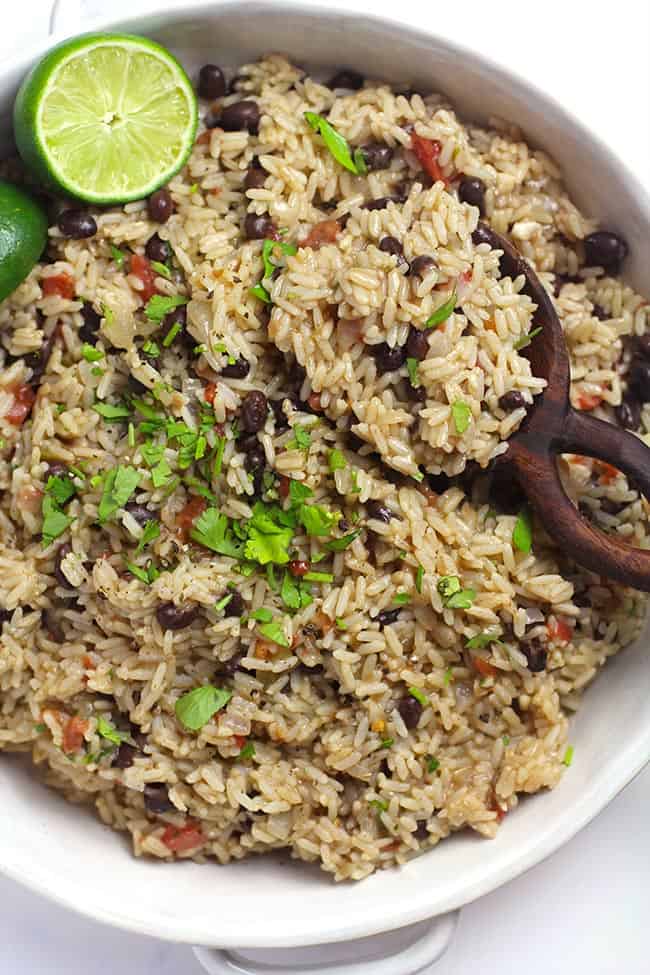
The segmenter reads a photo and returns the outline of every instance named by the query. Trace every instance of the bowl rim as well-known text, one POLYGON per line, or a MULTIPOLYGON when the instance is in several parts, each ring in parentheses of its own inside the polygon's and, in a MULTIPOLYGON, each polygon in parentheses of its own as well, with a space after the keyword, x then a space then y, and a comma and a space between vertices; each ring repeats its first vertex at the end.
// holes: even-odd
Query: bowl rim
MULTIPOLYGON (((416 891, 408 901, 390 901, 390 921, 380 915, 358 920, 343 917, 326 928, 318 916, 301 925, 299 933, 269 931, 259 938, 252 929, 245 941, 247 948, 274 948, 308 946, 361 938, 404 927, 463 906, 521 875, 550 856, 593 820, 650 762, 650 713, 645 731, 621 747, 614 758, 607 762, 607 777, 595 779, 561 819, 519 849, 500 866, 485 874, 468 890, 457 892, 433 907, 431 891, 416 891)), ((136 12, 119 16, 102 15, 83 21, 83 33, 110 29, 133 30, 147 18, 157 17, 157 27, 193 16, 232 11, 268 14, 270 7, 276 16, 299 13, 327 21, 344 20, 359 33, 374 26, 392 29, 401 40, 433 40, 459 58, 469 58, 487 68, 495 77, 514 86, 521 95, 546 108, 564 128, 571 125, 579 140, 593 147, 619 179, 628 185, 637 198, 641 222, 650 229, 650 194, 640 180, 598 134, 537 85, 474 48, 433 30, 402 25, 398 20, 362 10, 350 9, 344 0, 333 0, 328 6, 299 0, 169 0, 163 9, 160 0, 145 0, 136 12)), ((157 925, 154 919, 135 918, 111 906, 81 903, 75 894, 38 866, 26 869, 7 860, 0 842, 0 873, 82 916, 132 932, 175 942, 215 944, 225 948, 241 947, 244 940, 239 932, 220 932, 217 942, 202 922, 181 917, 165 918, 157 925)), ((25 71, 53 45, 76 33, 65 29, 29 46, 1 66, 0 77, 25 71)))

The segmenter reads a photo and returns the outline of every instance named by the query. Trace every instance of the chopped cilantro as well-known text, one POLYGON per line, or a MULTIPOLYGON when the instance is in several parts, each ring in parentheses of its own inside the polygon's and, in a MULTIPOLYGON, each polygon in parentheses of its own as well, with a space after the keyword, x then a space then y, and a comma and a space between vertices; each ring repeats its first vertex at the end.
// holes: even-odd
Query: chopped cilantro
POLYGON ((519 351, 531 344, 532 339, 540 332, 543 330, 541 326, 531 330, 530 332, 522 336, 513 344, 513 348, 518 351, 519 351))
POLYGON ((313 491, 306 485, 302 482, 294 479, 290 479, 289 484, 289 497, 292 504, 300 505, 305 499, 313 496, 313 491))
POLYGON ((233 593, 229 593, 224 596, 215 604, 214 608, 216 612, 220 612, 226 608, 233 599, 233 593))
POLYGON ((284 648, 288 648, 290 644, 284 632, 282 624, 278 621, 270 621, 259 626, 259 632, 271 641, 284 648))
POLYGON ((358 483, 358 470, 354 467, 351 472, 351 483, 352 485, 350 493, 355 494, 361 493, 361 488, 358 483))
POLYGON ((361 529, 358 529, 340 538, 331 540, 324 545, 327 550, 335 552, 345 550, 361 533, 361 529))
POLYGON ((191 539, 220 554, 238 559, 242 556, 245 544, 234 535, 233 526, 227 516, 220 513, 216 508, 208 507, 197 520, 191 532, 191 539))
POLYGON ((247 760, 252 758, 255 754, 255 746, 253 742, 247 742, 242 748, 237 757, 241 760, 247 760))
POLYGON ((213 475, 215 479, 219 477, 222 471, 223 459, 226 443, 226 436, 217 437, 217 447, 216 449, 213 467, 213 475))
POLYGON ((444 576, 439 579, 437 586, 438 591, 442 598, 444 606, 451 608, 469 608, 472 604, 476 596, 476 591, 470 588, 465 590, 461 588, 460 579, 456 576, 444 576))
POLYGON ((292 427, 293 437, 287 444, 288 449, 294 448, 301 449, 308 449, 311 443, 311 434, 302 425, 297 424, 292 427))
POLYGON ((128 431, 127 435, 128 439, 128 444, 130 448, 134 448, 136 443, 135 427, 133 423, 129 421, 128 427, 128 431))
POLYGON ((34 725, 34 730, 36 734, 41 734, 47 731, 47 725, 42 723, 41 723, 34 725))
POLYGON ((120 731, 100 715, 97 719, 97 732, 99 736, 112 743, 113 745, 118 746, 124 741, 130 737, 128 733, 120 731))
POLYGON ((166 315, 178 307, 187 303, 189 298, 182 296, 167 296, 155 294, 148 301, 145 306, 144 311, 147 318, 152 321, 162 322, 166 315))
POLYGON ((421 594, 422 592, 422 585, 424 577, 424 568, 422 565, 418 565, 416 572, 416 578, 415 583, 416 591, 421 594))
POLYGON ((466 431, 469 426, 471 417, 471 409, 463 400, 456 400, 451 405, 452 416, 456 432, 461 435, 466 431))
POLYGON ((337 449, 330 449, 328 456, 328 463, 330 472, 333 473, 337 470, 344 470, 347 466, 347 462, 343 453, 337 449))
POLYGON ((249 618, 263 623, 266 622, 270 622, 273 618, 273 614, 268 608, 264 607, 260 607, 259 609, 253 611, 249 614, 249 618))
POLYGON ((81 351, 83 358, 90 363, 99 361, 104 358, 104 353, 91 344, 84 342, 81 351))
POLYGON ((440 767, 440 762, 435 758, 430 755, 427 759, 427 772, 431 774, 435 773, 440 767))
POLYGON ((144 354, 152 358, 157 358, 160 354, 160 348, 156 342, 152 340, 148 340, 142 345, 142 350, 144 354))
POLYGON ((172 277, 171 271, 168 266, 160 262, 151 260, 150 264, 153 270, 158 274, 168 280, 172 277))
POLYGON ((160 525, 158 521, 153 519, 146 523, 136 549, 136 555, 143 551, 145 547, 160 536, 160 525))
POLYGON ((393 599, 393 603, 396 605, 401 606, 408 604, 410 602, 411 598, 410 594, 403 592, 397 592, 393 599))
POLYGON ((407 369, 411 385, 414 388, 418 388, 421 384, 418 375, 418 368, 419 362, 417 358, 408 357, 406 361, 407 369))
POLYGON ((423 707, 427 707, 430 703, 429 699, 426 695, 420 688, 414 686, 408 687, 408 693, 420 703, 423 707))
POLYGON ((119 404, 115 405, 102 402, 93 404, 92 409, 107 420, 110 421, 128 419, 131 415, 131 409, 127 406, 123 404, 119 404))
POLYGON ((453 675, 452 668, 448 667, 445 672, 444 677, 444 685, 449 686, 453 679, 453 675))
POLYGON ((73 520, 61 511, 55 499, 48 494, 45 494, 42 500, 42 514, 43 518, 42 527, 42 543, 45 548, 55 539, 65 532, 73 520))
POLYGON ((394 743, 394 739, 392 738, 387 738, 381 741, 381 748, 386 749, 392 747, 394 743))
POLYGON ((513 546, 524 554, 530 553, 532 546, 532 517, 529 509, 525 508, 520 511, 516 521, 512 536, 513 546))
POLYGON ((510 743, 511 738, 507 735, 503 735, 502 738, 503 745, 507 747, 510 743))
POLYGON ((151 469, 151 477, 155 489, 165 486, 167 484, 172 472, 168 463, 163 456, 160 461, 151 469))
POLYGON ((374 799, 369 801, 369 805, 376 810, 378 815, 383 812, 387 811, 389 805, 387 801, 374 799))
POLYGON ((483 631, 473 636, 466 644, 467 649, 482 649, 493 643, 501 644, 499 638, 502 631, 491 632, 487 631, 483 631))
POLYGON ((308 588, 292 577, 289 572, 285 572, 281 586, 280 595, 284 603, 289 609, 298 610, 306 607, 312 603, 313 599, 308 590, 308 588))
POLYGON ((355 175, 364 175, 368 172, 365 158, 361 150, 352 151, 348 142, 323 116, 312 112, 303 112, 304 117, 309 126, 316 132, 320 134, 328 151, 339 164, 355 175))
POLYGON ((126 560, 125 563, 126 567, 131 574, 145 584, 150 585, 160 574, 157 568, 151 563, 145 568, 140 567, 126 560))
POLYGON ((448 300, 438 307, 426 321, 425 326, 426 329, 433 328, 441 324, 447 320, 455 308, 457 301, 457 291, 454 289, 448 300))
POLYGON ((262 565, 272 562, 279 564, 286 564, 289 560, 288 550, 292 540, 293 532, 293 520, 277 506, 272 506, 257 502, 253 508, 253 515, 248 524, 248 537, 245 544, 244 554, 246 559, 258 562, 262 565))
POLYGON ((574 746, 568 746, 562 761, 566 767, 570 767, 573 761, 574 753, 574 746))
POLYGON ((233 692, 208 685, 195 688, 178 699, 175 706, 175 712, 178 719, 185 728, 192 731, 199 731, 217 712, 225 707, 232 697, 233 692))
POLYGON ((129 466, 119 466, 108 471, 104 479, 102 496, 98 508, 98 519, 100 524, 104 524, 108 520, 121 508, 127 503, 139 484, 140 476, 137 470, 129 466))
POLYGON ((335 515, 318 505, 302 505, 298 513, 299 520, 309 536, 323 536, 328 534, 335 520, 335 515))
POLYGON ((347 629, 347 624, 343 618, 337 617, 335 620, 335 624, 338 629, 345 630, 347 629))
POLYGON ((182 329, 182 324, 177 321, 173 323, 163 339, 162 344, 164 348, 168 348, 173 342, 177 335, 182 329))
POLYGON ((62 506, 74 496, 76 492, 76 487, 70 478, 66 476, 49 475, 45 488, 46 493, 51 496, 58 505, 62 506))
POLYGON ((122 250, 118 249, 115 245, 111 244, 110 247, 111 255, 117 267, 121 270, 123 266, 126 255, 122 250))
POLYGON ((313 582, 330 583, 334 581, 334 577, 332 573, 313 571, 308 571, 302 578, 307 582, 313 582))

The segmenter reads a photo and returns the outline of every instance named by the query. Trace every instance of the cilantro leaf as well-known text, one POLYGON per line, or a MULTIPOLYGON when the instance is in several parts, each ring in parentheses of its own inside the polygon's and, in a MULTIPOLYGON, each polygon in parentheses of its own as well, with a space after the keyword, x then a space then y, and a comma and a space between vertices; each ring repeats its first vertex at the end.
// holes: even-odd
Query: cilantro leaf
POLYGON ((160 348, 156 342, 152 340, 148 340, 143 343, 142 349, 143 353, 149 357, 153 358, 157 358, 160 354, 160 348))
POLYGON ((151 474, 152 482, 155 488, 163 487, 167 484, 172 472, 168 463, 164 457, 151 469, 151 474))
POLYGON ((183 296, 169 296, 154 294, 148 301, 145 306, 144 311, 147 318, 152 321, 162 322, 166 315, 178 307, 187 303, 189 299, 183 296))
POLYGON ((104 353, 91 344, 84 342, 81 351, 83 358, 88 362, 97 362, 104 358, 104 353))
POLYGON ((45 548, 55 539, 65 532, 73 520, 61 511, 53 497, 48 494, 44 494, 42 501, 42 514, 43 518, 42 527, 42 543, 45 548))
POLYGON ((226 515, 221 513, 215 507, 209 507, 201 515, 195 523, 191 533, 191 538, 200 544, 220 554, 237 559, 243 555, 244 547, 244 542, 236 538, 229 519, 226 515))
POLYGON ((532 530, 533 526, 531 513, 528 508, 523 508, 518 515, 513 532, 512 536, 513 546, 524 554, 530 553, 532 546, 532 530))
POLYGON ((273 618, 272 611, 265 607, 261 607, 249 613, 249 618, 262 623, 266 622, 270 622, 273 618))
POLYGON ((324 545, 326 549, 333 552, 345 550, 361 533, 361 529, 358 529, 340 538, 331 540, 324 545))
POLYGON ((226 608, 233 599, 233 593, 228 593, 216 602, 214 607, 215 611, 220 612, 226 608))
POLYGON ((440 762, 436 758, 429 756, 427 760, 427 772, 431 774, 435 773, 440 767, 440 762))
POLYGON ((314 492, 306 485, 302 482, 298 481, 294 479, 290 479, 289 484, 289 497, 292 504, 300 504, 307 498, 312 497, 314 492))
POLYGON ((128 733, 120 731, 100 715, 97 719, 97 732, 99 736, 117 746, 130 737, 128 733))
POLYGON ((291 544, 293 533, 293 527, 290 520, 280 508, 257 502, 253 508, 253 515, 248 524, 248 537, 245 544, 244 554, 246 559, 265 565, 270 562, 278 564, 286 564, 289 560, 288 550, 291 544))
POLYGON ((63 506, 68 501, 76 494, 76 488, 72 480, 68 476, 50 475, 45 487, 45 492, 52 497, 59 506, 63 506))
POLYGON ((136 555, 141 553, 145 546, 149 544, 160 536, 160 524, 155 518, 146 523, 136 549, 136 555))
POLYGON ((432 328, 441 324, 447 320, 455 308, 457 301, 457 291, 454 289, 448 300, 438 307, 426 321, 425 326, 426 329, 432 328))
POLYGON ((474 601, 476 596, 476 593, 474 589, 468 588, 455 593, 447 599, 445 605, 449 608, 454 608, 465 609, 470 608, 474 601))
POLYGON ((494 643, 500 644, 501 630, 495 632, 483 631, 476 634, 466 643, 466 648, 471 649, 482 649, 491 644, 494 643))
POLYGON ((292 427, 293 437, 287 444, 288 449, 296 448, 301 449, 308 449, 311 443, 311 434, 302 425, 297 424, 292 427))
POLYGON ((253 742, 247 742, 242 748, 237 757, 241 760, 247 760, 255 756, 255 746, 253 742))
POLYGON ((406 361, 407 369, 411 385, 414 388, 419 388, 420 382, 418 375, 419 360, 409 356, 406 361))
POLYGON ((333 582, 334 578, 333 574, 331 573, 315 571, 308 571, 303 577, 304 580, 308 582, 314 582, 329 583, 333 582))
POLYGON ((280 592, 280 596, 287 607, 294 610, 298 610, 309 606, 313 601, 312 597, 305 586, 292 577, 289 572, 285 572, 280 592))
POLYGON ((442 576, 437 583, 437 589, 444 601, 456 592, 460 591, 462 587, 458 576, 442 576))
POLYGON ((455 400, 451 405, 452 416, 456 432, 461 435, 466 431, 469 426, 471 417, 471 409, 463 400, 455 400))
POLYGON ((538 333, 542 331, 542 327, 540 326, 533 329, 528 333, 520 337, 513 345, 513 349, 520 351, 530 345, 532 340, 538 333))
POLYGON ((131 415, 131 409, 127 406, 123 404, 119 404, 115 405, 102 402, 93 404, 92 409, 108 421, 128 419, 131 415))
POLYGON ((399 592, 395 594, 393 599, 393 603, 399 606, 406 605, 410 602, 411 598, 410 594, 403 592, 399 592))
POLYGON ((114 516, 119 509, 123 508, 137 488, 140 478, 138 471, 134 468, 129 466, 119 466, 108 471, 104 478, 103 491, 98 508, 98 519, 100 524, 104 524, 108 520, 114 516))
POLYGON ((169 280, 172 276, 171 271, 168 266, 160 262, 151 260, 150 264, 151 268, 159 275, 169 280))
POLYGON ((304 112, 304 118, 314 131, 319 132, 328 151, 339 164, 355 175, 364 175, 367 171, 365 158, 358 150, 353 154, 349 144, 345 138, 322 116, 312 112, 304 112))
POLYGON ((328 534, 335 520, 335 515, 318 505, 302 505, 298 512, 298 518, 309 536, 323 536, 328 534))
POLYGON ((343 453, 337 449, 333 449, 329 451, 328 458, 328 463, 330 472, 333 473, 337 470, 344 470, 347 466, 347 462, 343 453))
POLYGON ((278 621, 270 621, 259 626, 259 632, 268 639, 280 646, 286 648, 290 646, 289 642, 285 634, 282 624, 278 621))
POLYGON ((422 707, 427 707, 430 703, 429 699, 425 693, 419 688, 415 686, 408 687, 408 693, 422 705, 422 707))
POLYGON ((185 728, 192 731, 199 731, 217 712, 225 707, 232 697, 232 691, 216 688, 211 685, 205 685, 196 688, 178 699, 175 706, 175 712, 178 719, 185 728))
POLYGON ((123 266, 126 255, 125 252, 117 248, 115 245, 111 244, 110 247, 111 255, 117 267, 121 270, 123 266))
POLYGON ((422 592, 422 585, 424 577, 424 568, 422 565, 418 565, 416 572, 416 577, 415 584, 417 592, 421 594, 422 592))

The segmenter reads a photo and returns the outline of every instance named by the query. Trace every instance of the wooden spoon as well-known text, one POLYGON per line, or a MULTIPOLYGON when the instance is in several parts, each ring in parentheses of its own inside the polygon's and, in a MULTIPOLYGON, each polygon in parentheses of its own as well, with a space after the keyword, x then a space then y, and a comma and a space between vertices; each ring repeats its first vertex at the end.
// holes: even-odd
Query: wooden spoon
POLYGON ((542 329, 532 340, 528 351, 533 373, 547 381, 547 386, 534 402, 519 430, 510 438, 507 452, 502 457, 512 465, 516 477, 548 533, 568 556, 589 570, 641 590, 650 591, 650 551, 634 548, 615 534, 606 534, 586 521, 564 491, 557 471, 556 454, 574 453, 602 460, 622 471, 637 485, 646 498, 650 498, 650 449, 636 436, 614 425, 573 409, 569 400, 570 366, 562 328, 550 297, 529 264, 507 240, 484 224, 480 224, 473 237, 476 244, 484 242, 503 252, 500 262, 502 274, 513 277, 523 274, 526 280, 524 290, 538 306, 533 318, 533 325, 542 329))

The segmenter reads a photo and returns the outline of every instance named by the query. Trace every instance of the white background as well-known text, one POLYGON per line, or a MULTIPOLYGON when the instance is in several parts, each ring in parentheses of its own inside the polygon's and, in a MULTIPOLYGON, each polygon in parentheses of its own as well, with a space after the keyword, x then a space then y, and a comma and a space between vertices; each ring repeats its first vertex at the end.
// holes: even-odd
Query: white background
MULTIPOLYGON (((524 876, 465 909, 452 947, 435 968, 435 975, 565 975, 620 975, 646 975, 650 970, 648 939, 650 926, 650 772, 649 768, 587 829, 553 857, 524 876)), ((644 0, 590 0, 489 0, 437 3, 432 0, 350 0, 350 6, 403 20, 475 46, 523 74, 557 98, 599 133, 650 188, 650 5, 644 0)), ((188 948, 117 932, 68 913, 0 877, 0 975, 200 975, 201 969, 188 948)), ((3 30, 0 39, 0 60, 47 32, 50 0, 2 0, 3 30)), ((137 0, 86 0, 90 11, 115 14, 137 10, 137 0)), ((435 855, 431 857, 431 883, 435 883, 435 855)), ((101 885, 101 876, 89 881, 101 885)))

